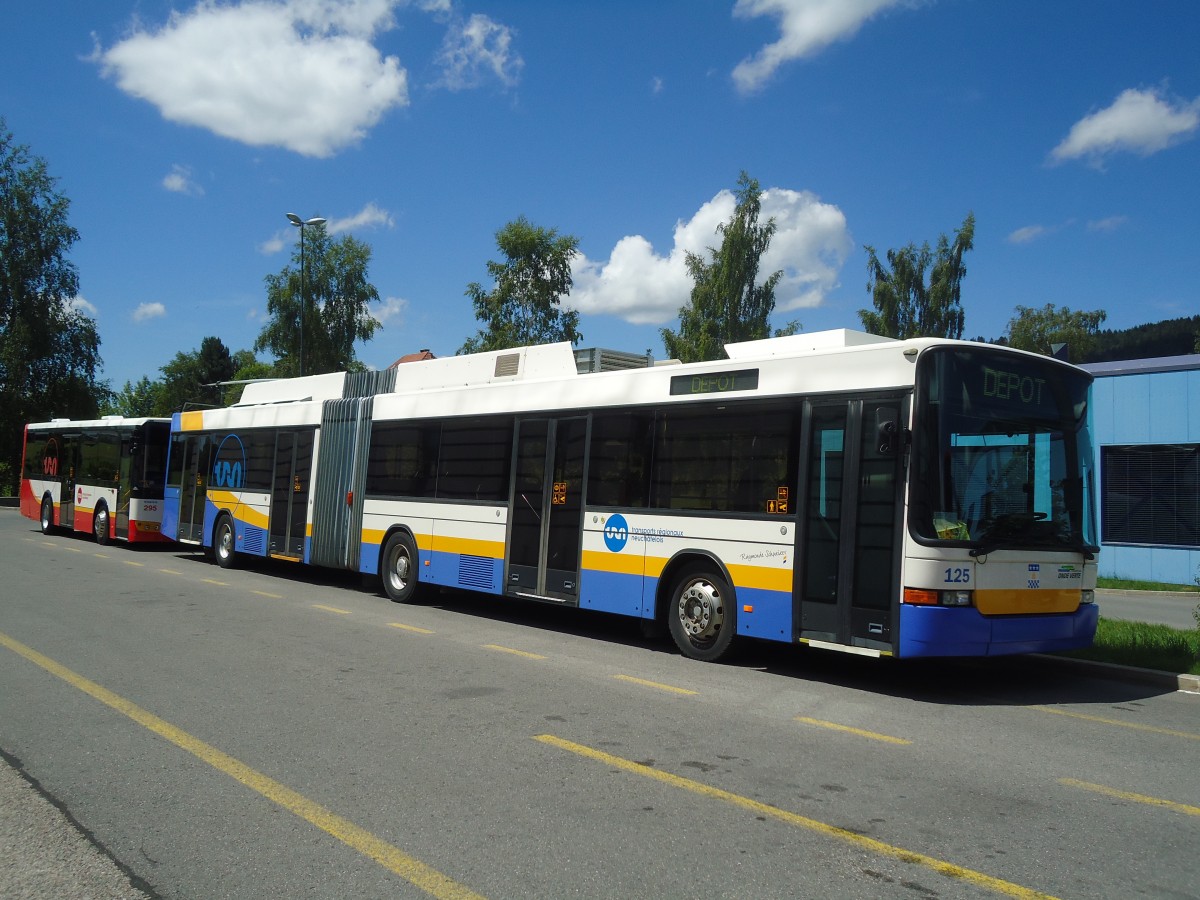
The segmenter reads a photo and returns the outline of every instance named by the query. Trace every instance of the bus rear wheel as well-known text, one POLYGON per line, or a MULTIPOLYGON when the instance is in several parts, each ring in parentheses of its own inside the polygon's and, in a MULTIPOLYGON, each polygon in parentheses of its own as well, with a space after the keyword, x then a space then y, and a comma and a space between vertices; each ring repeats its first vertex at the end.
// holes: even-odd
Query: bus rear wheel
POLYGON ((385 592, 389 599, 398 603, 411 603, 416 599, 420 588, 418 573, 418 552, 412 537, 405 532, 399 531, 392 534, 385 544, 381 559, 380 574, 385 592))
POLYGON ((228 514, 220 516, 214 531, 213 549, 217 564, 222 568, 231 569, 236 567, 235 529, 228 514))
POLYGON ((736 613, 731 587, 725 579, 702 566, 686 569, 675 582, 667 615, 671 635, 681 652, 689 658, 709 662, 718 660, 728 652, 736 632, 736 613))
POLYGON ((54 510, 52 501, 49 497, 45 497, 41 503, 40 522, 41 532, 45 535, 51 534, 54 529, 54 510))
POLYGON ((99 545, 106 545, 110 543, 110 522, 107 508, 102 502, 96 509, 93 518, 93 530, 96 541, 99 545))

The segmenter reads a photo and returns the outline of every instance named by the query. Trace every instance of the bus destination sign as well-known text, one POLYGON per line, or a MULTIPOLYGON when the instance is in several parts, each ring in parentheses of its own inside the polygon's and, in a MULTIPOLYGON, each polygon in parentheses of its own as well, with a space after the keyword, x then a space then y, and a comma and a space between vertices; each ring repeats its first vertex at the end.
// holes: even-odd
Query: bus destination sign
POLYGON ((746 370, 675 376, 671 378, 670 391, 671 396, 684 395, 695 395, 755 390, 758 386, 759 378, 759 369, 746 370))

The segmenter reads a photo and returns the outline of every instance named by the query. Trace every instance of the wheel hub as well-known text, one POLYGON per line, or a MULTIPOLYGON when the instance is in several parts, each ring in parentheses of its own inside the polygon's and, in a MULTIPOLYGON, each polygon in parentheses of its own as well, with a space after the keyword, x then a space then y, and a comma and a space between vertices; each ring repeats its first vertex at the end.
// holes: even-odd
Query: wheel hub
POLYGON ((723 614, 720 597, 713 585, 706 582, 698 582, 689 586, 680 597, 678 612, 683 629, 693 638, 710 638, 716 634, 722 624, 723 614))

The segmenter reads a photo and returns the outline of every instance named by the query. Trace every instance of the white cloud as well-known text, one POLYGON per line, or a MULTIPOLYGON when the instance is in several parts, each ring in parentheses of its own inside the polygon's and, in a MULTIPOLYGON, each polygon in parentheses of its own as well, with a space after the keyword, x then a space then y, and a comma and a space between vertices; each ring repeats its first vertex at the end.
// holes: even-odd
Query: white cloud
POLYGON ((496 22, 482 14, 472 14, 465 22, 457 19, 451 21, 437 61, 441 65, 443 74, 437 85, 455 91, 478 87, 490 75, 506 87, 513 87, 517 82, 525 61, 511 48, 515 30, 496 22))
POLYGON ((64 302, 64 306, 69 310, 80 313, 91 318, 95 318, 99 312, 98 308, 93 304, 80 295, 77 295, 64 302))
POLYGON ((751 92, 761 88, 782 64, 797 59, 814 55, 836 41, 849 39, 854 36, 863 24, 890 7, 916 5, 916 0, 737 0, 733 10, 734 17, 747 18, 774 16, 780 20, 781 37, 738 64, 733 71, 733 80, 741 92, 751 92))
POLYGON ((191 167, 178 164, 174 164, 171 171, 163 179, 162 184, 165 189, 172 192, 198 197, 204 194, 203 188, 194 180, 191 167))
POLYGON ((1086 158, 1098 167, 1105 156, 1122 150, 1148 156, 1189 138, 1200 128, 1200 98, 1190 101, 1169 102, 1157 89, 1142 90, 1128 89, 1120 94, 1110 106, 1086 116, 1072 126, 1067 136, 1051 153, 1051 160, 1056 163, 1074 159, 1086 158))
POLYGON ((136 23, 131 34, 107 50, 97 49, 95 58, 123 92, 153 103, 167 120, 208 129, 214 133, 253 146, 276 146, 314 157, 327 157, 362 138, 389 108, 408 104, 407 73, 394 55, 384 58, 371 42, 375 34, 394 26, 391 12, 399 0, 245 0, 232 4, 201 0, 189 13, 173 12, 163 27, 149 30, 136 23))
POLYGON ((393 321, 398 325, 403 324, 405 314, 409 305, 409 300, 396 297, 388 297, 369 310, 370 316, 383 325, 393 321))
MULTIPOLYGON (((699 209, 688 222, 676 222, 673 246, 665 255, 657 253, 649 241, 638 234, 619 239, 606 262, 593 261, 580 254, 572 265, 574 288, 565 303, 587 314, 612 314, 634 324, 659 324, 671 321, 689 300, 693 283, 685 266, 688 251, 709 259, 708 248, 721 244, 717 226, 731 219, 737 203, 733 193, 724 189, 699 209)), ((773 216, 778 227, 759 269, 764 277, 779 269, 785 272, 776 289, 777 311, 817 306, 837 283, 837 275, 852 247, 843 212, 835 206, 823 203, 812 193, 773 188, 763 192, 760 223, 773 216)))
POLYGON ((394 227, 394 221, 391 214, 377 206, 374 202, 370 202, 359 212, 349 217, 337 219, 330 219, 327 224, 327 233, 332 235, 363 228, 378 226, 394 227))
POLYGON ((137 307, 132 314, 133 321, 139 323, 156 318, 164 317, 166 314, 166 308, 161 302, 144 302, 137 307))
POLYGON ((1087 226, 1087 230, 1093 232, 1113 232, 1125 225, 1128 221, 1128 217, 1123 215, 1115 215, 1101 219, 1088 221, 1087 226))
POLYGON ((1017 229, 1008 235, 1007 239, 1009 243, 1018 244, 1027 244, 1047 235, 1051 231, 1047 227, 1040 225, 1031 225, 1017 229))

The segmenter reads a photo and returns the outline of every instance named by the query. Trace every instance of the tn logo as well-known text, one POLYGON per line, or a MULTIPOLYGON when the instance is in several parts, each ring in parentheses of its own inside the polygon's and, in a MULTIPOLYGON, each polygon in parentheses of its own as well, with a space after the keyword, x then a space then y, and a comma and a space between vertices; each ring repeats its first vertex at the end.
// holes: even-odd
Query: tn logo
POLYGON ((608 549, 613 552, 620 552, 628 542, 629 528, 626 520, 621 514, 609 516, 604 528, 604 540, 608 549))

